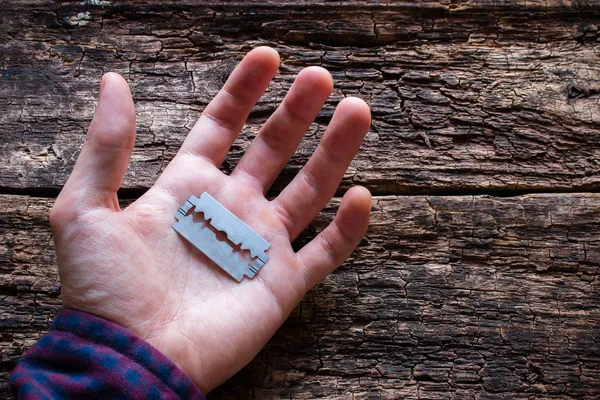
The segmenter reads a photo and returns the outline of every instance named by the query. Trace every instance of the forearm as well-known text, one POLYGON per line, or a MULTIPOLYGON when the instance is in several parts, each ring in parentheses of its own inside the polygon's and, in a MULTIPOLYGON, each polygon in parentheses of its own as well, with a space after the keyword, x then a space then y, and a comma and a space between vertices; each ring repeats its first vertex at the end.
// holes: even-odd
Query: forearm
POLYGON ((41 338, 23 357, 13 372, 10 381, 11 392, 17 399, 74 398, 180 399, 205 399, 202 394, 189 377, 161 353, 136 335, 121 326, 93 315, 73 310, 63 309, 52 324, 50 332, 41 338))

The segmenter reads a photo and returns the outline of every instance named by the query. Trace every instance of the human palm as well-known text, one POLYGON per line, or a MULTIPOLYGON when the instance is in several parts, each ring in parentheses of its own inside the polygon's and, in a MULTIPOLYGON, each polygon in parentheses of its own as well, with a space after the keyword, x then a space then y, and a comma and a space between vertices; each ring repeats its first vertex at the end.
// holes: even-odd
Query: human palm
POLYGON ((332 89, 331 76, 322 68, 310 67, 301 72, 281 105, 262 127, 254 141, 231 175, 224 175, 218 168, 254 105, 278 69, 279 58, 274 50, 262 46, 249 53, 231 75, 224 87, 207 107, 176 156, 149 191, 123 211, 119 209, 116 194, 128 164, 135 137, 135 113, 129 88, 123 78, 115 74, 104 75, 98 106, 84 145, 73 172, 58 198, 51 214, 51 223, 55 237, 64 306, 95 314, 120 324, 145 339, 182 368, 206 394, 250 361, 284 321, 306 292, 346 259, 363 236, 368 223, 371 196, 365 188, 356 187, 347 192, 334 221, 312 241, 296 253, 290 244, 330 199, 368 129, 370 121, 368 106, 360 100, 351 97, 340 103, 315 154, 287 187, 274 200, 266 200, 265 193, 294 152, 304 133, 319 111, 332 89), (270 243, 268 261, 253 279, 244 278, 239 284, 172 229, 175 211, 192 194, 197 196, 205 191, 209 193, 270 243))

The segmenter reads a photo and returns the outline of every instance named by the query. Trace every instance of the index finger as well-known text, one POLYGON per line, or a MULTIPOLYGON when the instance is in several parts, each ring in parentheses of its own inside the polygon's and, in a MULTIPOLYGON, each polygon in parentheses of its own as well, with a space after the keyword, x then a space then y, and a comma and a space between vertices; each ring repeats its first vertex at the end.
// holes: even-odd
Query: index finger
POLYGON ((218 167, 222 162, 234 140, 238 135, 254 105, 259 100, 277 71, 280 61, 278 53, 274 49, 262 46, 249 52, 234 70, 223 87, 215 97, 207 106, 199 119, 188 135, 181 148, 179 153, 186 153, 205 158, 218 167))

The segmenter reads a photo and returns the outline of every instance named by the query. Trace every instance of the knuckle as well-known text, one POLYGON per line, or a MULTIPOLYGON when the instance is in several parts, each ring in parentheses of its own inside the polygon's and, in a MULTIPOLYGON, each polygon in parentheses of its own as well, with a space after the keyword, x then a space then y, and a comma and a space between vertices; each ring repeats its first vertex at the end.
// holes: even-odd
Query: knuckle
POLYGON ((280 219, 288 232, 292 231, 295 224, 294 219, 292 215, 290 210, 276 197, 271 203, 280 219))
POLYGON ((321 247, 325 254, 329 260, 330 264, 335 267, 339 266, 341 263, 339 259, 338 253, 332 243, 332 239, 324 232, 320 237, 321 243, 321 247))
POLYGON ((77 201, 70 196, 63 193, 61 193, 56 199, 54 204, 51 209, 49 215, 49 221, 51 229, 55 232, 60 231, 67 223, 75 218, 78 212, 76 207, 77 201))
POLYGON ((50 211, 49 218, 50 225, 53 230, 58 229, 62 223, 66 218, 67 208, 63 205, 64 203, 58 197, 50 211))

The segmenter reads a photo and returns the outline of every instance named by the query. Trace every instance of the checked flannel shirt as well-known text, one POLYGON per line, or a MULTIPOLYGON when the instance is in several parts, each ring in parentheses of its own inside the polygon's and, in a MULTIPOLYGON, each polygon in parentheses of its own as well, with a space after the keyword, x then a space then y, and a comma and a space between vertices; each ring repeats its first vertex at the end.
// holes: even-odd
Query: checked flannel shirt
POLYGON ((189 377, 164 355, 145 341, 123 327, 99 317, 79 311, 63 309, 55 319, 48 334, 44 335, 22 358, 11 375, 10 384, 11 392, 16 399, 65 399, 80 398, 91 399, 95 398, 110 399, 205 399, 202 394, 189 377))

